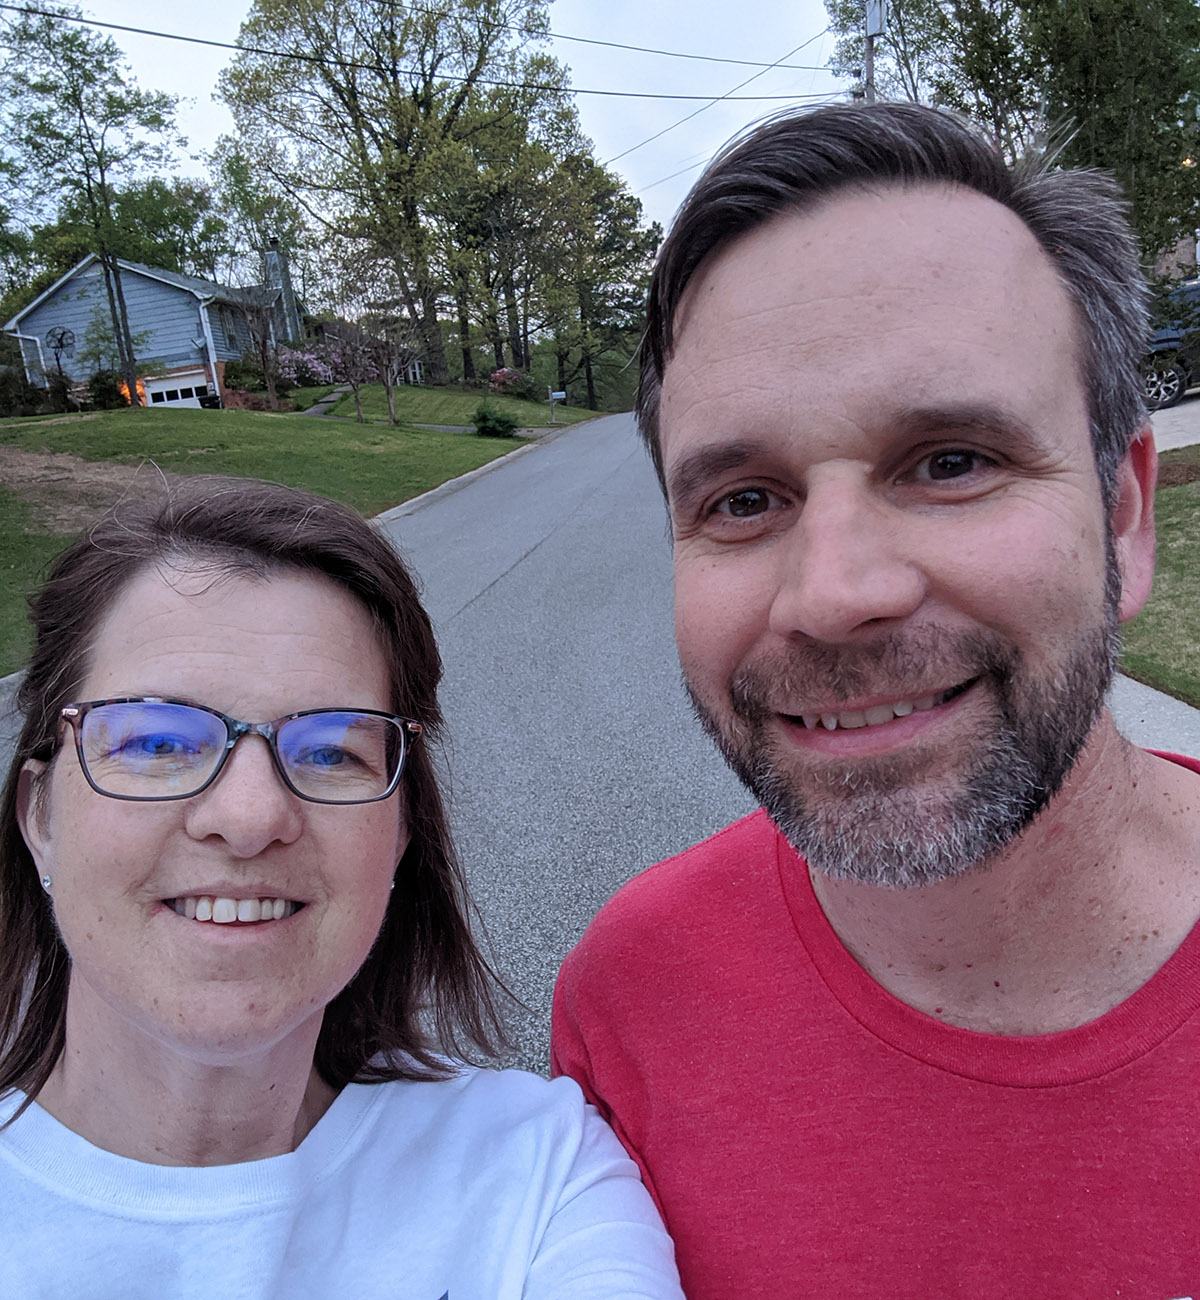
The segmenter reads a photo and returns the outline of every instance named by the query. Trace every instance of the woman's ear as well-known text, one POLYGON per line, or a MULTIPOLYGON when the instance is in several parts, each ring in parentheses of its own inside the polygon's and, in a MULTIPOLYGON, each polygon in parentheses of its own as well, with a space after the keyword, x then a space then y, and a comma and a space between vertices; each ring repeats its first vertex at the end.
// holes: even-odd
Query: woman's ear
POLYGON ((49 778, 49 762, 31 759, 24 763, 18 778, 17 795, 17 817, 22 836, 39 870, 43 869, 50 843, 49 822, 46 805, 47 792, 46 788, 49 778))
POLYGON ((1118 618, 1123 623, 1140 612, 1149 596, 1153 580, 1156 545, 1154 503, 1158 459, 1150 424, 1145 423, 1118 468, 1116 496, 1110 518, 1111 533, 1121 584, 1118 618))

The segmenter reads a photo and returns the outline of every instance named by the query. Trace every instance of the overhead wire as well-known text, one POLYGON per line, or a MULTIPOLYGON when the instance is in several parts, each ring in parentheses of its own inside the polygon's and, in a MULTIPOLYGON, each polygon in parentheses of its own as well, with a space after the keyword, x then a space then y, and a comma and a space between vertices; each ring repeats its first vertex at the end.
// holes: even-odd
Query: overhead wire
MULTIPOLYGON (((773 69, 780 67, 785 60, 827 34, 830 29, 827 25, 823 30, 805 41, 773 64, 767 65, 725 94, 714 98, 689 114, 606 161, 603 165, 608 166, 656 140, 720 102, 732 102, 745 97, 737 97, 736 92, 773 69)), ((792 95, 783 97, 792 100, 826 96, 792 95)))
MULTIPOLYGON (((403 75, 418 75, 414 68, 387 68, 379 64, 228 42, 176 33, 167 32, 70 15, 0 0, 0 10, 113 31, 245 53, 349 70, 361 70, 403 75)), ((459 84, 470 83, 493 88, 527 90, 548 93, 631 99, 686 101, 707 100, 710 96, 611 90, 465 77, 442 73, 438 79, 459 84)), ((738 96, 732 92, 718 98, 738 102, 774 102, 795 100, 793 95, 738 96)))
MULTIPOLYGON (((763 68, 781 67, 787 70, 812 71, 823 71, 825 67, 817 65, 768 64, 762 61, 681 52, 571 35, 547 30, 545 34, 549 39, 681 59, 763 68)), ((439 11, 405 3, 401 0, 393 0, 395 7, 413 13, 437 15, 439 11)), ((502 29, 526 33, 529 29, 513 24, 498 24, 502 29)))

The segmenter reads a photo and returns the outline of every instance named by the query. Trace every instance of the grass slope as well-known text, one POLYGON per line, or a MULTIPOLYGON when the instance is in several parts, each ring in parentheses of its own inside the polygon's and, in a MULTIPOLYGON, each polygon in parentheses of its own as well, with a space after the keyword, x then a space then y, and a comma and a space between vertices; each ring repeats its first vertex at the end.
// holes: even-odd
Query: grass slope
MULTIPOLYGON (((0 444, 36 452, 68 453, 86 460, 136 466, 148 460, 178 474, 217 473, 264 478, 320 492, 345 502, 368 517, 481 465, 520 445, 514 441, 285 415, 234 411, 150 410, 142 408, 48 421, 0 420, 0 444)), ((0 675, 23 663, 28 644, 24 623, 25 595, 38 584, 44 564, 74 532, 47 532, 36 523, 36 503, 0 483, 0 675)))
MULTIPOLYGON (((449 387, 400 386, 395 393, 398 420, 419 424, 471 426, 475 411, 486 395, 477 390, 449 387)), ((493 394, 486 398, 496 409, 512 415, 525 428, 550 427, 549 401, 529 401, 493 394)), ((363 385, 361 393, 365 419, 386 421, 388 417, 386 394, 381 384, 363 385)), ((558 404, 554 413, 557 424, 568 424, 595 417, 597 412, 558 404)), ((355 417, 354 396, 348 392, 332 410, 334 415, 355 417)))
POLYGON ((1200 446, 1165 453, 1160 460, 1160 486, 1155 500, 1158 548, 1156 575, 1151 597, 1141 615, 1124 625, 1122 672, 1200 708, 1200 664, 1197 660, 1197 649, 1200 645, 1200 446))

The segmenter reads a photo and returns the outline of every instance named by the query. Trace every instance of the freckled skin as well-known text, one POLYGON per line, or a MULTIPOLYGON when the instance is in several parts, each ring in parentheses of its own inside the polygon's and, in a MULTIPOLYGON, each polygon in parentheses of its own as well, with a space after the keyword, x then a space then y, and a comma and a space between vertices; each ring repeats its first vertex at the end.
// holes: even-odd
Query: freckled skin
MULTIPOLYGON (((1073 649, 1104 620, 1106 533, 1121 581, 1117 619, 1133 617, 1147 597, 1153 568, 1154 444, 1145 430, 1119 468, 1114 511, 1106 518, 1092 453, 1075 312, 1047 256, 1017 217, 984 197, 945 186, 846 192, 739 237, 700 266, 681 303, 661 397, 661 444, 674 542, 677 646, 687 681, 711 722, 735 749, 751 725, 735 706, 734 685, 754 669, 759 733, 778 777, 834 817, 847 785, 832 777, 872 764, 901 774, 920 818, 945 806, 996 713, 987 678, 936 719, 904 716, 879 728, 827 733, 798 726, 801 713, 867 709, 955 686, 970 664, 919 654, 871 679, 869 649, 889 638, 952 651, 978 634, 1010 648, 1024 680, 1058 681, 1073 649), (837 664, 857 666, 840 681, 837 664)), ((962 1025, 998 1032, 1047 1032, 1093 1017, 1136 988, 1177 945, 1200 910, 1200 879, 1194 864, 1200 807, 1193 775, 1129 748, 1103 709, 1057 799, 982 871, 922 888, 892 889, 810 873, 823 908, 851 953, 896 996, 962 1025), (1157 937, 1152 951, 1111 976, 1096 959, 1135 924, 1157 937), (1184 818, 1151 812, 1147 790, 1163 794, 1184 818)))
MULTIPOLYGON (((53 877, 55 917, 72 958, 65 1060, 81 1082, 109 1065, 135 1095, 143 1076, 205 1078, 221 1068, 290 1070, 292 1089, 305 1087, 323 1009, 361 966, 380 927, 394 871, 408 838, 398 795, 371 805, 335 806, 303 802, 283 786, 261 738, 241 740, 215 784, 194 798, 161 803, 126 802, 99 796, 87 786, 72 746, 63 746, 44 777, 37 808, 26 778, 23 829, 39 868, 53 877), (229 887, 234 896, 243 881, 247 892, 304 902, 296 916, 233 933, 225 928, 186 920, 164 906, 164 900, 229 887)), ((173 573, 170 585, 153 569, 136 578, 116 601, 98 633, 80 700, 155 694, 204 704, 255 722, 314 707, 391 708, 386 664, 368 616, 350 596, 324 578, 290 574, 259 580, 173 573)))

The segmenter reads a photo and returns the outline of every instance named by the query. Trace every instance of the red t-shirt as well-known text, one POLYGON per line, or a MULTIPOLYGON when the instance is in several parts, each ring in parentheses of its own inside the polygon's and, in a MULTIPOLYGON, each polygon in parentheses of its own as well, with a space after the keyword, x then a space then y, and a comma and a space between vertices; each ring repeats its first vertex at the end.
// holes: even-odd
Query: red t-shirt
POLYGON ((1200 1293, 1200 926, 1142 989, 1098 1020, 1065 1032, 1023 1038, 988 1035, 948 1026, 897 1001, 865 973, 839 942, 815 899, 804 864, 761 811, 633 880, 606 905, 564 965, 554 1000, 553 1067, 576 1078, 638 1162, 674 1237, 688 1300, 885 1297, 889 1300, 1175 1300, 1200 1293))

